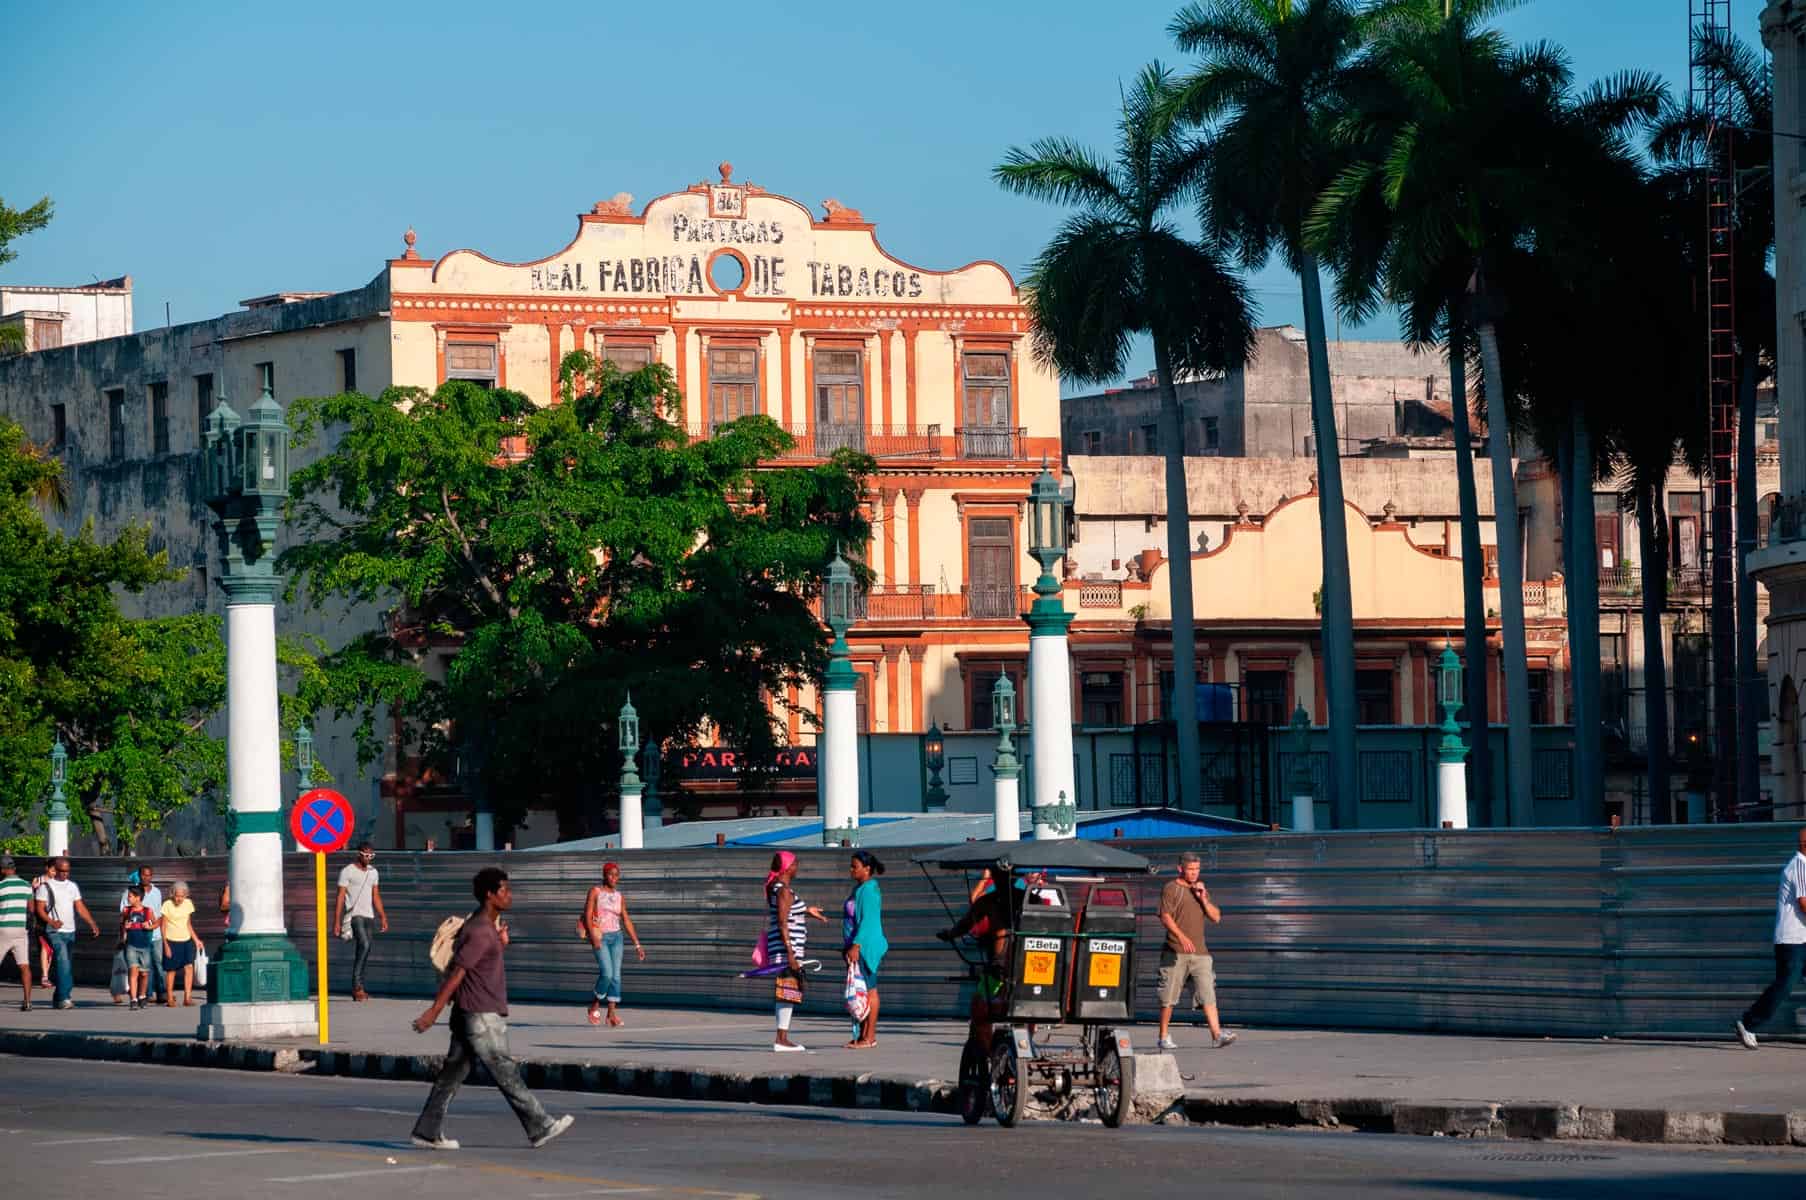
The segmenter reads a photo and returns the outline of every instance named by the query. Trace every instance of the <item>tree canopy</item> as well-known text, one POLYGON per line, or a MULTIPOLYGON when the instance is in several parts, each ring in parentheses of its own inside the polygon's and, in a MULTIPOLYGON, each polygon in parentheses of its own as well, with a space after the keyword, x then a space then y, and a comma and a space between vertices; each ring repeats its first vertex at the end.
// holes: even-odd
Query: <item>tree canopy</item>
MULTIPOLYGON (((13 209, 0 197, 0 267, 16 259, 17 251, 11 248, 11 243, 22 236, 40 230, 48 224, 53 214, 53 205, 47 196, 25 209, 13 209)), ((0 354, 15 352, 24 348, 23 330, 17 326, 0 326, 0 354)))
POLYGON ((431 393, 411 387, 296 401, 289 413, 301 444, 329 426, 338 434, 330 451, 293 474, 291 512, 295 536, 278 565, 313 602, 373 602, 390 611, 383 631, 363 634, 331 659, 335 672, 364 679, 402 711, 406 744, 419 749, 425 768, 449 774, 457 761, 488 792, 499 820, 516 820, 538 798, 555 803, 566 832, 595 828, 620 766, 613 717, 631 690, 647 742, 714 735, 754 760, 775 755, 791 689, 817 681, 826 664, 826 641, 812 606, 826 565, 841 545, 852 559, 870 535, 861 507, 873 461, 847 449, 818 464, 770 467, 794 443, 769 417, 744 416, 697 440, 666 416, 683 410, 670 370, 658 364, 630 374, 578 351, 562 362, 562 402, 541 409, 517 392, 452 380, 431 393))

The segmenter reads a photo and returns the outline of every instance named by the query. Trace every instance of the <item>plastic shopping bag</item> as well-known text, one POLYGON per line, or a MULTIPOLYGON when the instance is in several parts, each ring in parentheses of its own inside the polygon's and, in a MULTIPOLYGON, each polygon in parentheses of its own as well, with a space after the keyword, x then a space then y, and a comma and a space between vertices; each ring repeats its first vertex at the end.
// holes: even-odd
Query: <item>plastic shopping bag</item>
POLYGON ((845 1006, 853 1020, 863 1022, 869 1010, 868 987, 860 965, 855 962, 849 962, 844 992, 845 1006))
POLYGON ((204 949, 197 949, 193 966, 194 981, 197 986, 205 987, 207 982, 209 959, 204 949))

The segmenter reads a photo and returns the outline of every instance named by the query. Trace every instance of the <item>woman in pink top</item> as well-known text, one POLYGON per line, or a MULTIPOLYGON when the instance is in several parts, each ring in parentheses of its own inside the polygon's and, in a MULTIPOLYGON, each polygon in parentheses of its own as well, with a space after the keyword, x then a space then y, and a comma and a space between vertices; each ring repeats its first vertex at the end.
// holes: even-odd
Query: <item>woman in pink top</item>
POLYGON ((618 887, 620 874, 619 866, 611 861, 603 865, 603 883, 590 889, 579 924, 580 931, 590 943, 597 959, 598 974, 587 1016, 591 1025, 601 1024, 604 1003, 609 1026, 623 1025, 617 1010, 621 997, 621 981, 623 949, 623 933, 632 940, 639 961, 645 961, 645 954, 628 911, 625 897, 618 887))

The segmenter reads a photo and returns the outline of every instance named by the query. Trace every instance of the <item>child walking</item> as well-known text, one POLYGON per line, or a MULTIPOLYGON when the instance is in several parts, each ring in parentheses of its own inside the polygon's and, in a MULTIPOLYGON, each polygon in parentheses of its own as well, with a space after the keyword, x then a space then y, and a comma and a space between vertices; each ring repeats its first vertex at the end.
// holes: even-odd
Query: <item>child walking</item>
POLYGON ((144 889, 142 884, 134 883, 127 889, 127 905, 122 911, 120 942, 127 964, 129 1006, 130 1010, 141 1010, 145 1006, 152 963, 153 933, 161 924, 161 918, 144 904, 144 889))

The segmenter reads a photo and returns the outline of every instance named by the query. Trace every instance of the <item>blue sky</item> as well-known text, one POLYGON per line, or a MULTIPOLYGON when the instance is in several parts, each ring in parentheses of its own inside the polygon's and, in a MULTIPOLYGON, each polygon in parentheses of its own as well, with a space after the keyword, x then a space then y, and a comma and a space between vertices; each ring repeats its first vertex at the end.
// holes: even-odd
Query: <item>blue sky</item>
MULTIPOLYGON (((1177 2, 981 4, 920 0, 885 11, 829 4, 646 5, 542 3, 505 7, 461 1, 219 6, 177 2, 104 6, 79 21, 54 5, 27 5, 9 17, 9 141, 0 170, 0 196, 17 208, 48 192, 58 205, 54 224, 23 242, 0 276, 10 282, 70 284, 131 273, 139 328, 205 318, 272 290, 344 290, 369 281, 412 223, 427 255, 467 246, 504 259, 538 258, 563 246, 592 202, 628 190, 639 202, 712 175, 715 162, 731 159, 739 177, 812 204, 830 196, 863 211, 893 254, 932 268, 990 257, 1019 273, 1057 223, 1059 211, 1001 193, 988 172, 1009 145, 1059 133, 1108 149, 1120 83, 1151 58, 1183 64, 1165 32, 1177 2)), ((1517 39, 1548 39, 1568 48, 1581 81, 1636 66, 1685 86, 1687 0, 1533 0, 1500 22, 1517 39)), ((1275 268, 1252 278, 1265 323, 1298 320, 1295 281, 1275 268)), ((1754 42, 1760 0, 1734 0, 1735 28, 1754 42)), ((1386 322, 1363 332, 1391 336, 1386 322)))

